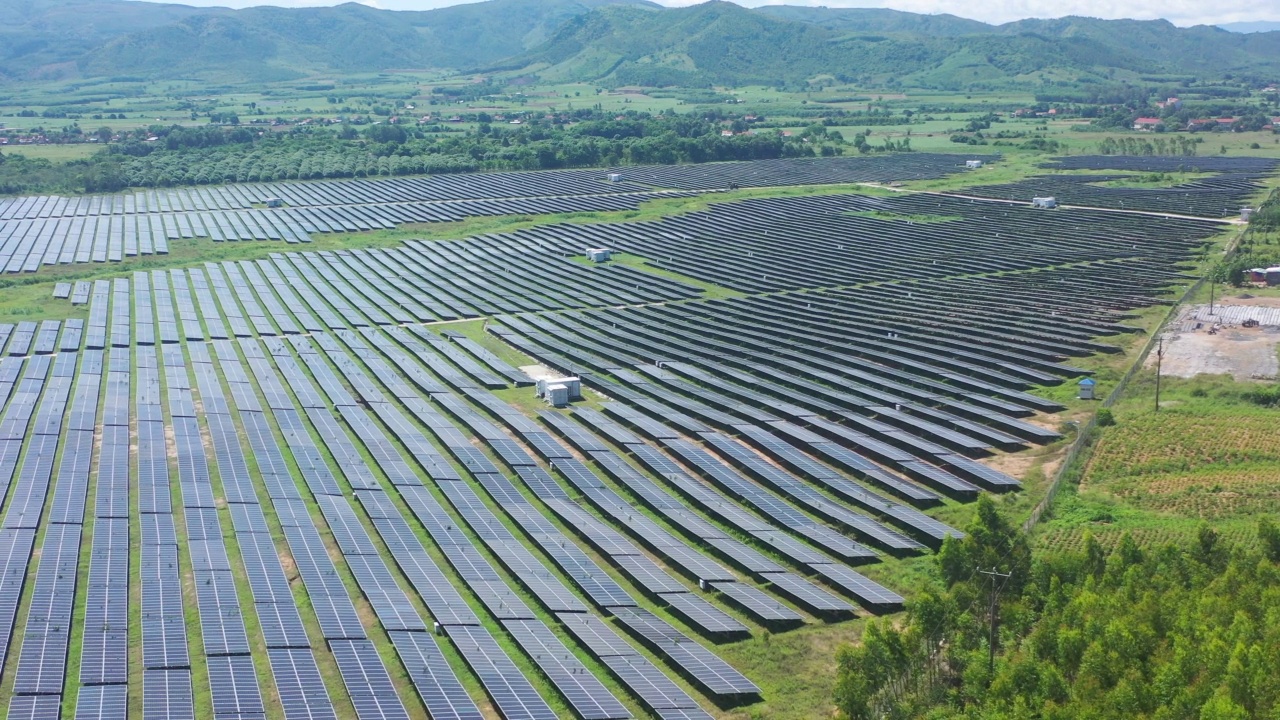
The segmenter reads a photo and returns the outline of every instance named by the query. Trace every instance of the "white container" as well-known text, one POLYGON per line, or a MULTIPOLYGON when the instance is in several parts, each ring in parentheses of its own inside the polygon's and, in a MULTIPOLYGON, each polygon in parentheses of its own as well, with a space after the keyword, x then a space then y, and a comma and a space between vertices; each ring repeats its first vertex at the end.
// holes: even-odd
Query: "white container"
POLYGON ((546 387, 545 398, 551 406, 559 408, 566 407, 569 403, 569 388, 562 384, 551 384, 546 387))

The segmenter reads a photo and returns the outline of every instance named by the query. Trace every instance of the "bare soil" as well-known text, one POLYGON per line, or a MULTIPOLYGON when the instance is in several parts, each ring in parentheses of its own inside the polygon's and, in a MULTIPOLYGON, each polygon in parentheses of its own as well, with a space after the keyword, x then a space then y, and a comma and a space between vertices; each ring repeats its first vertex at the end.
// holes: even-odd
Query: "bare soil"
MULTIPOLYGON (((1231 375, 1237 380, 1274 380, 1280 372, 1280 359, 1277 355, 1277 346, 1280 342, 1280 324, 1267 324, 1274 314, 1268 311, 1280 307, 1280 298, 1231 299, 1231 303, 1209 315, 1206 304, 1188 307, 1164 335, 1164 353, 1161 369, 1162 374, 1190 379, 1199 374, 1231 375), (1262 310, 1256 317, 1264 323, 1254 327, 1245 327, 1238 321, 1249 316, 1248 306, 1262 310), (1238 322, 1230 324, 1214 323, 1206 320, 1219 317, 1230 318, 1238 322)), ((1154 352, 1147 358, 1146 367, 1154 367, 1158 359, 1154 352)))

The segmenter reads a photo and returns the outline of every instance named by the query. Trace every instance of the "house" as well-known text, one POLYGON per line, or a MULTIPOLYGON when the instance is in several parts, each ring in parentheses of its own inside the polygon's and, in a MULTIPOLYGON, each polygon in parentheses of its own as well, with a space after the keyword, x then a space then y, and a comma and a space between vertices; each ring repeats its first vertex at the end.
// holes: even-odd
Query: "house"
POLYGON ((1078 398, 1084 400, 1091 400, 1095 399, 1095 395, 1096 381, 1088 377, 1086 377, 1078 382, 1079 391, 1078 398))
POLYGON ((1191 132, 1210 129, 1215 126, 1216 122, 1212 119, 1204 118, 1199 118, 1188 121, 1187 128, 1191 132))
POLYGON ((275 197, 265 199, 264 204, 269 208, 279 208, 283 207, 283 199, 275 197))
POLYGON ((1280 266, 1273 266, 1265 269, 1264 274, 1264 279, 1267 285, 1270 286, 1280 285, 1280 266))
POLYGON ((1253 268, 1247 271, 1249 274, 1249 281, 1255 283, 1265 283, 1267 279, 1266 277, 1267 269, 1265 268, 1253 268))
POLYGON ((593 262, 599 263, 608 261, 611 257, 611 251, 604 248, 587 248, 584 253, 587 258, 593 262))
POLYGON ((1057 207, 1056 197, 1036 197, 1032 199, 1032 207, 1039 209, 1052 209, 1057 207))
POLYGON ((1171 97, 1164 101, 1156 103, 1157 107, 1164 109, 1172 109, 1176 110, 1182 108, 1182 102, 1179 98, 1171 97))
POLYGON ((1159 126, 1163 124, 1163 122, 1160 118, 1146 117, 1140 117, 1134 122, 1133 129, 1140 131, 1153 131, 1159 126))
POLYGON ((965 164, 967 169, 977 169, 983 167, 983 161, 979 160, 967 160, 965 164))

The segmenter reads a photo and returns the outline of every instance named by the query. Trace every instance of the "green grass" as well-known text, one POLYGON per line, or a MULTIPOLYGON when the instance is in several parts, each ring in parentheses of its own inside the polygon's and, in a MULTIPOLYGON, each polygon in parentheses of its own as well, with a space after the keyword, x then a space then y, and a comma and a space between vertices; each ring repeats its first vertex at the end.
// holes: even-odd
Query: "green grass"
POLYGON ((0 146, 0 152, 9 155, 20 155, 30 159, 43 159, 58 163, 84 159, 96 153, 104 147, 102 145, 91 143, 79 143, 75 144, 61 144, 0 146))
POLYGON ((878 210, 872 211, 849 211, 842 214, 857 217, 865 217, 874 219, 905 222, 909 224, 937 224, 963 220, 963 218, 955 216, 912 214, 907 214, 878 210))
MULTIPOLYGON (((701 291, 700 299, 711 300, 731 299, 745 297, 745 293, 707 281, 698 279, 673 271, 651 265, 648 258, 628 253, 615 253, 609 262, 613 262, 630 267, 670 280, 694 287, 701 291)), ((583 262, 590 262, 583 259, 583 262)))
POLYGON ((1137 188, 1168 188, 1206 178, 1215 177, 1216 173, 1190 172, 1171 172, 1167 173, 1129 174, 1120 179, 1100 182, 1095 184, 1104 187, 1137 188))

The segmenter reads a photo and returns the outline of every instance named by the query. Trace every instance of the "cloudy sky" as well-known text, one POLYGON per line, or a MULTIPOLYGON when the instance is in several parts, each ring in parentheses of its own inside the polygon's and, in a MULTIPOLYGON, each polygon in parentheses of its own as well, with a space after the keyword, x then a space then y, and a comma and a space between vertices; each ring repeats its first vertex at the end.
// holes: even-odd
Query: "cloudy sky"
MULTIPOLYGON (((1167 19, 1180 26, 1237 22, 1280 21, 1280 0, 985 0, 978 2, 971 0, 733 0, 751 8, 766 4, 821 5, 832 7, 880 7, 922 13, 948 13, 993 23, 997 23, 1031 17, 1044 18, 1078 15, 1106 18, 1167 19)), ((266 4, 290 7, 338 4, 341 0, 170 0, 189 5, 243 7, 266 4)), ((459 4, 459 0, 362 0, 365 4, 386 9, 403 10, 421 10, 459 4)), ((656 0, 665 6, 694 5, 701 0, 656 0)))

